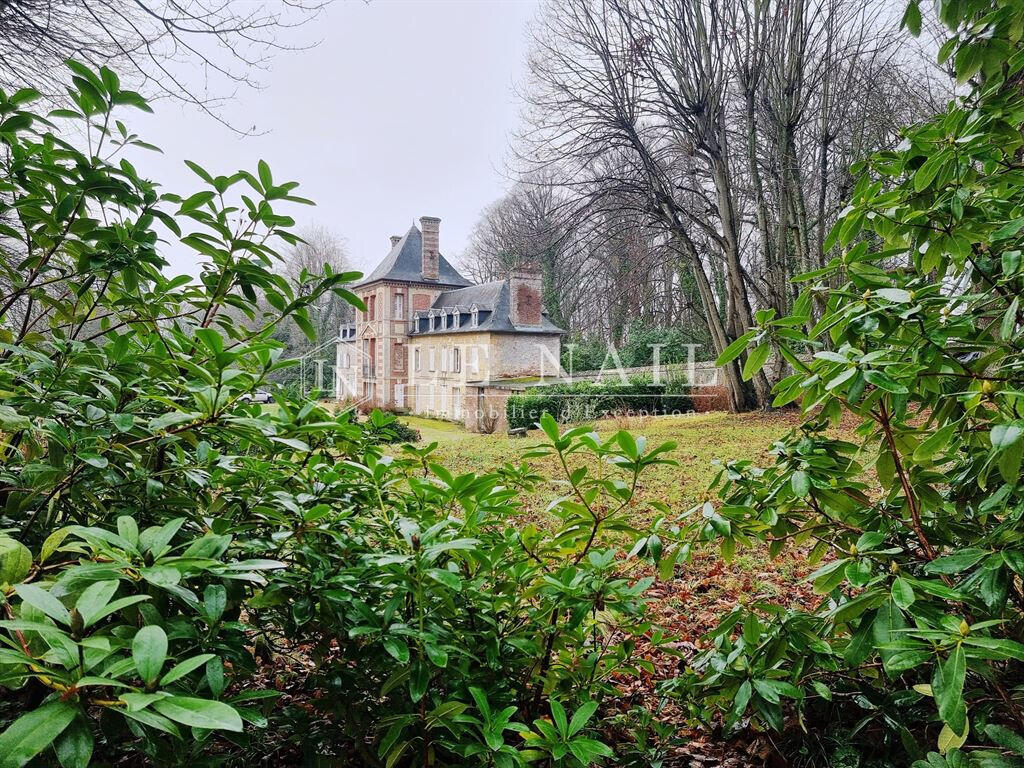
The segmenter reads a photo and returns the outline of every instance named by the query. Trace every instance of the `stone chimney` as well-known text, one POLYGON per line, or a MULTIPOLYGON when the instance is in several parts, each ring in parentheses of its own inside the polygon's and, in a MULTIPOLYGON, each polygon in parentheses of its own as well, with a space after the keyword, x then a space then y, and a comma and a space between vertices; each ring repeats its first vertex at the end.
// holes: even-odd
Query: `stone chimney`
POLYGON ((531 264, 523 264, 513 269, 510 273, 510 319, 513 324, 519 326, 536 326, 541 324, 542 314, 542 275, 540 270, 531 264))
POLYGON ((394 248, 403 237, 400 235, 390 235, 390 242, 391 248, 394 248))
POLYGON ((424 216, 419 219, 422 233, 422 274, 424 279, 435 281, 439 279, 439 232, 440 218, 424 216))

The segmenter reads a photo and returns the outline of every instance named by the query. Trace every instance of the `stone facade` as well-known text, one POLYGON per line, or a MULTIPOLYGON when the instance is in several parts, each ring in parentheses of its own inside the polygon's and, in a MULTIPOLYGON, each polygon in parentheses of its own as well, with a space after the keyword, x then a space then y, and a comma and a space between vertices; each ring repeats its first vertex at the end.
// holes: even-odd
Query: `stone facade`
POLYGON ((490 380, 513 378, 536 377, 557 377, 561 375, 560 360, 561 349, 560 336, 533 334, 528 336, 496 334, 492 341, 493 347, 493 361, 490 368, 490 380))
POLYGON ((406 391, 408 395, 407 406, 412 413, 456 421, 465 421, 470 429, 476 429, 480 389, 490 389, 491 383, 520 378, 557 377, 560 372, 558 362, 560 339, 559 335, 479 333, 465 333, 436 333, 425 336, 413 336, 410 342, 410 366, 406 391))

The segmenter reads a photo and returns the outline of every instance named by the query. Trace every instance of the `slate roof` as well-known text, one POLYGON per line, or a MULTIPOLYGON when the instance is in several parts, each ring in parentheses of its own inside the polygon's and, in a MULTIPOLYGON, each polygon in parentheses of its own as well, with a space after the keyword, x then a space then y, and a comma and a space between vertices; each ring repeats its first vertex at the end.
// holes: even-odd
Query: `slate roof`
POLYGON ((468 286, 472 283, 461 275, 443 256, 439 256, 439 279, 429 281, 422 276, 422 233, 414 224, 392 249, 384 260, 367 276, 355 285, 362 286, 381 280, 391 280, 409 282, 416 282, 434 285, 468 286))
POLYGON ((439 309, 445 307, 462 306, 469 307, 476 303, 481 310, 493 310, 499 301, 502 290, 507 283, 503 280, 473 285, 459 289, 446 291, 438 295, 431 307, 439 309))
POLYGON ((491 282, 443 292, 433 302, 431 309, 438 310, 448 307, 459 307, 464 314, 475 304, 478 310, 478 324, 474 327, 466 320, 457 328, 437 329, 433 331, 415 330, 419 323, 414 324, 412 335, 419 336, 456 333, 497 332, 540 334, 561 334, 565 332, 548 319, 546 310, 542 311, 541 321, 539 325, 514 325, 510 317, 510 289, 508 279, 491 282))

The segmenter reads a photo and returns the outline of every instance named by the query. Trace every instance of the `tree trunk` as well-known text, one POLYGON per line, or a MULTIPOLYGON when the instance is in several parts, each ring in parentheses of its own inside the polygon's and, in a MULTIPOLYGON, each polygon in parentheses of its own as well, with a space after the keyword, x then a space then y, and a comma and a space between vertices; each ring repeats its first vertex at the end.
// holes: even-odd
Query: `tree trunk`
MULTIPOLYGON (((712 167, 725 246, 725 259, 727 267, 729 290, 730 324, 732 338, 737 338, 753 325, 753 313, 746 288, 740 256, 737 216, 733 202, 731 182, 726 161, 728 146, 724 125, 720 121, 719 146, 721 153, 712 153, 712 167)), ((770 387, 764 374, 760 372, 752 378, 756 405, 760 408, 767 408, 770 403, 770 387)))
MULTIPOLYGON (((717 310, 714 293, 699 254, 685 229, 681 227, 676 233, 676 247, 689 259, 707 322, 716 357, 722 353, 730 342, 721 318, 717 310)), ((729 395, 730 412, 739 412, 745 409, 745 400, 743 384, 738 365, 735 360, 720 369, 725 377, 725 385, 729 395)))

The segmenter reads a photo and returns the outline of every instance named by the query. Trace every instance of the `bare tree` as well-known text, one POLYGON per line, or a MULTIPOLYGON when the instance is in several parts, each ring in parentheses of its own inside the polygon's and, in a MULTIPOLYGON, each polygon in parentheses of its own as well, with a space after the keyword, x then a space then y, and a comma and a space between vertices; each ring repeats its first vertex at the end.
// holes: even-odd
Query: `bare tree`
MULTIPOLYGON (((322 225, 314 224, 303 228, 298 232, 303 241, 298 243, 287 252, 281 265, 281 271, 295 285, 297 296, 307 295, 316 283, 312 276, 325 273, 325 266, 335 273, 350 271, 348 251, 344 238, 322 225)), ((313 307, 309 318, 316 332, 316 338, 311 340, 293 323, 281 330, 289 346, 289 356, 297 356, 326 344, 336 339, 343 324, 354 322, 354 307, 336 294, 331 293, 324 296, 321 304, 313 307)))
POLYGON ((271 51, 296 47, 281 40, 282 32, 315 18, 329 0, 0 0, 0 87, 9 92, 30 85, 50 96, 62 95, 65 73, 62 63, 71 57, 94 67, 107 65, 149 96, 169 96, 192 104, 216 116, 216 106, 238 88, 258 85, 255 73, 266 67, 271 51))
MULTIPOLYGON (((637 29, 637 20, 616 3, 564 0, 544 16, 534 35, 535 50, 530 62, 530 87, 527 92, 529 129, 522 137, 528 152, 525 159, 546 166, 559 166, 587 207, 603 216, 616 209, 631 208, 646 212, 652 224, 662 228, 678 254, 687 259, 695 276, 716 353, 723 351, 731 339, 717 311, 714 294, 698 249, 698 236, 712 233, 703 215, 711 204, 705 189, 680 183, 679 173, 689 165, 685 156, 694 146, 676 141, 669 126, 649 109, 658 96, 657 82, 651 78, 643 62, 653 38, 637 29)), ((725 370, 734 410, 744 406, 743 388, 735 364, 725 370)))
MULTIPOLYGON (((818 268, 828 259, 824 240, 853 181, 845 170, 850 163, 899 140, 894 129, 934 110, 934 74, 924 76, 924 87, 910 88, 923 74, 915 56, 899 46, 895 19, 881 0, 551 0, 532 31, 533 47, 524 95, 526 126, 516 145, 524 173, 543 172, 559 179, 568 205, 576 207, 576 230, 611 234, 618 248, 590 248, 590 258, 605 258, 604 278, 617 273, 658 281, 659 290, 630 291, 628 314, 638 318, 658 318, 666 287, 697 295, 715 354, 751 327, 757 309, 787 313, 801 288, 791 278, 818 268), (629 226, 647 230, 639 239, 629 226)), ((762 374, 754 376, 748 393, 740 378, 741 361, 725 370, 733 407, 768 404, 771 381, 762 374)), ((621 326, 620 305, 609 303, 611 335, 621 326)))
POLYGON ((545 307, 552 321, 560 325, 565 323, 565 315, 562 306, 570 278, 566 271, 574 245, 573 222, 555 183, 551 178, 542 176, 523 181, 502 198, 485 208, 473 231, 468 251, 464 258, 466 269, 479 283, 504 278, 511 268, 528 262, 540 268, 543 274, 545 307))

